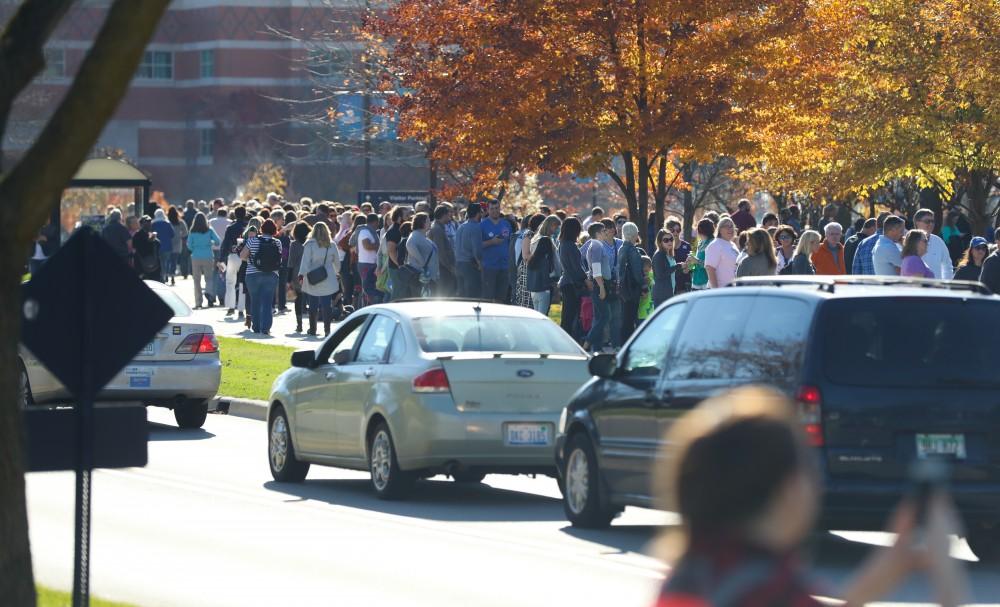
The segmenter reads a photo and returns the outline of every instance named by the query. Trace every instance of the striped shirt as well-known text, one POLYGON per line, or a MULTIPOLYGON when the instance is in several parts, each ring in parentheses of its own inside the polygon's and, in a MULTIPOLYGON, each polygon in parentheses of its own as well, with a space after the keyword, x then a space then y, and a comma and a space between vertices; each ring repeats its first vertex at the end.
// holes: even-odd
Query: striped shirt
MULTIPOLYGON (((282 251, 282 246, 280 240, 270 237, 272 236, 262 235, 263 236, 249 238, 246 242, 246 246, 250 251, 250 256, 247 262, 246 275, 261 273, 254 264, 253 261, 259 249, 261 240, 266 240, 274 242, 277 246, 280 254, 282 251)), ((275 270, 274 274, 278 274, 275 270)))

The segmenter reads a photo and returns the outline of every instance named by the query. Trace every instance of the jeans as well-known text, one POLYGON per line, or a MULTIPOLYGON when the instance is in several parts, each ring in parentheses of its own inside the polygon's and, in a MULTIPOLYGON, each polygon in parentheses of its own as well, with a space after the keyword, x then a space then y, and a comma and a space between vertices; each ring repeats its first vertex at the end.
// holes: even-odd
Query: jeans
POLYGON ((499 269, 490 269, 484 268, 482 271, 482 299, 489 301, 493 301, 497 303, 507 303, 507 293, 509 285, 509 271, 507 268, 499 269))
POLYGON ((638 323, 638 314, 639 300, 630 300, 626 299, 622 301, 622 321, 618 345, 623 345, 629 338, 635 330, 638 323))
POLYGON ((364 294, 363 305, 368 305, 380 303, 381 298, 380 293, 376 287, 376 275, 375 277, 376 264, 370 263, 358 263, 357 265, 361 280, 362 289, 364 294))
POLYGON ((551 303, 551 291, 544 291, 542 292, 530 292, 531 299, 533 308, 540 313, 546 316, 548 316, 551 303))
POLYGON ((206 299, 211 300, 214 289, 214 278, 215 264, 212 259, 192 259, 191 261, 194 286, 195 302, 195 306, 201 306, 204 294, 206 299), (202 281, 203 277, 205 281, 204 292, 202 286, 202 281))
POLYGON ((278 282, 278 275, 273 272, 259 272, 248 274, 246 278, 252 308, 251 313, 251 330, 258 333, 268 333, 271 329, 273 318, 273 303, 278 282))
POLYGON ((596 284, 591 294, 594 313, 594 320, 590 331, 586 336, 585 341, 590 344, 591 351, 598 352, 608 343, 605 337, 605 329, 608 327, 611 311, 609 303, 609 298, 601 299, 599 295, 600 291, 596 284))
POLYGON ((283 266, 278 269, 278 283, 276 297, 276 303, 277 307, 284 310, 287 309, 287 297, 288 267, 283 266))
POLYGON ((620 339, 622 329, 623 313, 622 301, 618 295, 609 295, 605 300, 608 307, 608 323, 606 329, 606 339, 605 343, 611 343, 612 347, 619 348, 622 346, 620 339))
POLYGON ((458 293, 460 297, 474 299, 482 296, 482 278, 480 270, 476 267, 475 262, 457 262, 456 266, 458 286, 458 293))
POLYGON ((245 305, 244 298, 238 297, 237 288, 238 273, 242 262, 237 254, 229 254, 227 258, 225 302, 226 308, 243 311, 245 305))
POLYGON ((311 313, 315 312, 320 321, 326 323, 332 322, 333 318, 333 314, 332 305, 333 295, 326 295, 320 296, 311 295, 303 297, 308 297, 308 306, 311 313))
POLYGON ((162 282, 165 282, 175 274, 177 254, 167 251, 168 252, 161 251, 160 254, 162 282))
POLYGON ((401 271, 397 268, 388 267, 390 277, 391 295, 391 301, 398 301, 405 298, 408 290, 408 286, 405 282, 404 277, 401 276, 401 271))
POLYGON ((576 338, 576 325, 580 312, 582 294, 584 289, 573 285, 565 285, 560 287, 562 299, 562 309, 561 328, 570 336, 576 338))

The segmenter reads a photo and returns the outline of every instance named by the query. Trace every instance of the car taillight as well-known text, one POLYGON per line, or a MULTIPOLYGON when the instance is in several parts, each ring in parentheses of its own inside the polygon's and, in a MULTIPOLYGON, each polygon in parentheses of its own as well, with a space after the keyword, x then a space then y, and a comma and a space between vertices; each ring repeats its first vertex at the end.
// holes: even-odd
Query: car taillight
POLYGON ((214 333, 193 333, 188 335, 176 349, 174 353, 181 354, 205 354, 218 352, 218 343, 214 333))
POLYGON ((824 440, 822 423, 821 394, 819 388, 812 386, 802 386, 799 390, 796 398, 800 419, 807 436, 808 441, 811 446, 820 447, 824 445, 824 440))
POLYGON ((447 375, 443 368, 436 368, 427 371, 414 378, 412 382, 412 388, 414 392, 421 393, 439 393, 451 391, 447 375))

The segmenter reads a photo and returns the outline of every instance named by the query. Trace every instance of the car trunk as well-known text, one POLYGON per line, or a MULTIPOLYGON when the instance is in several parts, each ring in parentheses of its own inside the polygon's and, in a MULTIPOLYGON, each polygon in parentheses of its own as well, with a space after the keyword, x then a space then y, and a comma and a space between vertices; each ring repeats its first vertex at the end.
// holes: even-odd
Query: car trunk
POLYGON ((549 413, 558 411, 567 404, 571 397, 590 377, 587 367, 588 361, 586 357, 505 354, 501 355, 472 353, 440 358, 448 378, 452 395, 457 406, 463 411, 497 413, 549 413))
POLYGON ((177 350, 188 336, 192 334, 213 334, 214 330, 210 326, 187 322, 178 322, 174 319, 156 333, 155 337, 136 355, 131 364, 139 364, 166 362, 179 362, 193 360, 197 354, 193 353, 178 353, 177 350))

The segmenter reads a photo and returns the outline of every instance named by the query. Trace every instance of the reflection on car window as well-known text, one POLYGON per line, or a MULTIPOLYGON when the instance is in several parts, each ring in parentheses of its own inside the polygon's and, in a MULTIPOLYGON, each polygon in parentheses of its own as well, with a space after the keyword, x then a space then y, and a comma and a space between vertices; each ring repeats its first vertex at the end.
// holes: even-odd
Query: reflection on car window
POLYGON ((174 292, 167 289, 155 289, 154 292, 171 308, 174 317, 186 317, 191 315, 192 311, 174 292))
POLYGON ((785 297, 759 296, 755 300, 747 322, 740 348, 741 354, 737 360, 734 376, 738 378, 753 378, 773 382, 794 380, 799 371, 805 349, 812 314, 810 306, 803 301, 785 297))
POLYGON ((731 378, 737 360, 741 355, 739 347, 749 312, 754 300, 754 296, 709 296, 696 301, 686 319, 679 338, 674 348, 674 354, 667 371, 667 378, 671 380, 714 379, 731 378))
POLYGON ((648 376, 659 377, 666 363, 667 351, 674 337, 686 306, 682 303, 667 308, 653 318, 631 344, 626 354, 622 369, 623 373, 630 376, 648 376))
POLYGON ((405 352, 405 342, 402 329, 397 329, 394 333, 390 346, 389 356, 388 358, 389 362, 398 362, 402 357, 405 352))
POLYGON ((383 315, 376 315, 372 321, 362 341, 357 353, 356 361, 364 363, 382 363, 385 359, 387 350, 396 325, 395 320, 383 315))
POLYGON ((422 350, 429 353, 479 352, 518 352, 560 354, 583 354, 578 345, 557 325, 548 319, 535 318, 482 316, 478 320, 475 316, 463 317, 430 317, 413 320, 413 329, 422 350))
POLYGON ((338 353, 344 351, 351 351, 353 348, 355 343, 359 337, 365 323, 362 322, 353 330, 338 344, 333 349, 333 354, 330 358, 331 361, 335 359, 338 353))

